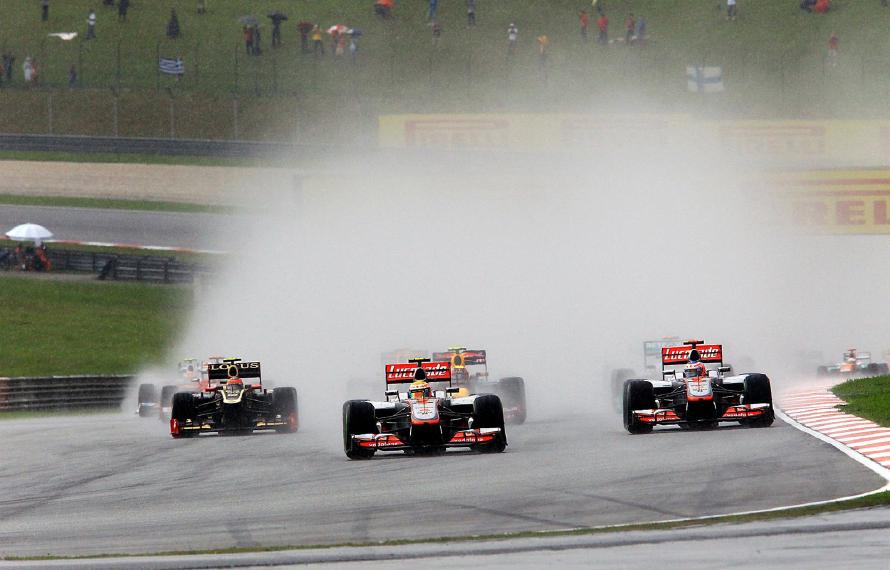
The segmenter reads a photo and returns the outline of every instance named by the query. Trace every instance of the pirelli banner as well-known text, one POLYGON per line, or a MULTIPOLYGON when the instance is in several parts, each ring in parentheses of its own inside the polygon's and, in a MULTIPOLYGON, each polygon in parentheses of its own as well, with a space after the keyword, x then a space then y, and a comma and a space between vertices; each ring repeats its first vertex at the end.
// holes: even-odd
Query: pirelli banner
POLYGON ((825 171, 809 171, 778 174, 781 189, 786 189, 793 219, 802 229, 821 233, 848 234, 890 234, 890 170, 829 170, 825 171))
POLYGON ((594 150, 602 145, 612 148, 633 144, 639 135, 639 129, 628 128, 629 124, 645 126, 647 140, 659 141, 667 147, 681 138, 693 137, 725 149, 742 158, 747 157, 776 166, 825 167, 869 165, 890 165, 890 121, 699 121, 684 115, 501 114, 436 115, 392 115, 379 117, 379 145, 384 148, 424 148, 450 150, 500 150, 525 151, 594 150))

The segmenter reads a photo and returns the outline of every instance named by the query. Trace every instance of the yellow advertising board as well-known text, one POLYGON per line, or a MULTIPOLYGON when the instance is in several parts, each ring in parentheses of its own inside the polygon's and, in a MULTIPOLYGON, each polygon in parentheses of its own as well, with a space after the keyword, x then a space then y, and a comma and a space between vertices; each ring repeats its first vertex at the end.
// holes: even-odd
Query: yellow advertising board
POLYGON ((826 233, 847 234, 890 234, 890 170, 833 170, 787 173, 780 176, 781 186, 787 189, 793 218, 802 229, 826 233))

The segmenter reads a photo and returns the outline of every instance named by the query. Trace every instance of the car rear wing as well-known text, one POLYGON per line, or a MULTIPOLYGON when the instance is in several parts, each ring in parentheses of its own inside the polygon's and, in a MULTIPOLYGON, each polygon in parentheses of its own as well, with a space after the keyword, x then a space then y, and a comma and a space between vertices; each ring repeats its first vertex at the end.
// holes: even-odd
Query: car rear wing
POLYGON ((692 350, 696 350, 699 355, 699 362, 706 363, 717 363, 722 365, 723 360, 722 349, 722 345, 718 344, 701 344, 693 346, 688 345, 665 347, 661 349, 663 367, 667 366, 687 364, 692 350))
POLYGON ((260 362, 255 361, 253 362, 236 362, 212 363, 207 365, 208 379, 212 381, 223 381, 238 377, 243 378, 261 378, 261 366, 260 362))
MULTIPOLYGON (((418 368, 418 363, 396 363, 396 364, 385 364, 385 376, 387 385, 410 383, 414 381, 415 377, 415 372, 418 368)), ((419 362, 426 375, 426 382, 451 382, 451 365, 450 361, 419 362)))
POLYGON ((458 367, 476 365, 487 365, 487 360, 486 351, 479 349, 470 349, 459 352, 450 351, 446 352, 436 352, 432 353, 432 360, 443 361, 447 360, 451 362, 454 367, 458 367))

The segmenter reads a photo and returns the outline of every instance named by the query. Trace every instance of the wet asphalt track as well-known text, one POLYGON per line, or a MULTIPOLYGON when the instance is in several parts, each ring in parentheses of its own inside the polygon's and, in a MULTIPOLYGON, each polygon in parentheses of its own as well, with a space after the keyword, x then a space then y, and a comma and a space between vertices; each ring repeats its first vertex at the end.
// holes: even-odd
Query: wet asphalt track
POLYGON ((4 205, 0 204, 0 227, 4 232, 19 224, 29 222, 40 224, 52 231, 55 239, 64 240, 91 241, 205 249, 222 249, 226 242, 223 238, 224 232, 232 230, 227 225, 228 216, 213 214, 81 208, 4 205))
POLYGON ((643 436, 630 436, 621 430, 617 419, 599 420, 578 416, 560 421, 541 419, 508 430, 511 446, 499 456, 450 451, 445 457, 409 457, 399 454, 382 455, 372 461, 350 462, 341 454, 338 430, 305 429, 294 435, 260 434, 247 437, 203 436, 195 440, 171 440, 161 422, 123 414, 0 421, 0 556, 76 555, 353 542, 551 529, 658 520, 767 508, 851 495, 881 487, 881 478, 831 447, 780 422, 768 429, 728 427, 702 433, 670 429, 643 436))

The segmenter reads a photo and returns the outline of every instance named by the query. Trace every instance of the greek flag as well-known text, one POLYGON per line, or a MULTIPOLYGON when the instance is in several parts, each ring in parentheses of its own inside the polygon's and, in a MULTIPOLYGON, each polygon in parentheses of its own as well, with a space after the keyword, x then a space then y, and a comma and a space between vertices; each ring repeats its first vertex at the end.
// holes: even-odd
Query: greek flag
POLYGON ((693 92, 702 92, 707 93, 720 92, 724 91, 722 76, 722 67, 716 67, 692 66, 686 66, 687 86, 688 91, 693 92))
POLYGON ((183 75, 185 72, 184 61, 180 58, 173 59, 171 58, 165 58, 161 57, 159 64, 160 72, 171 75, 183 75))

